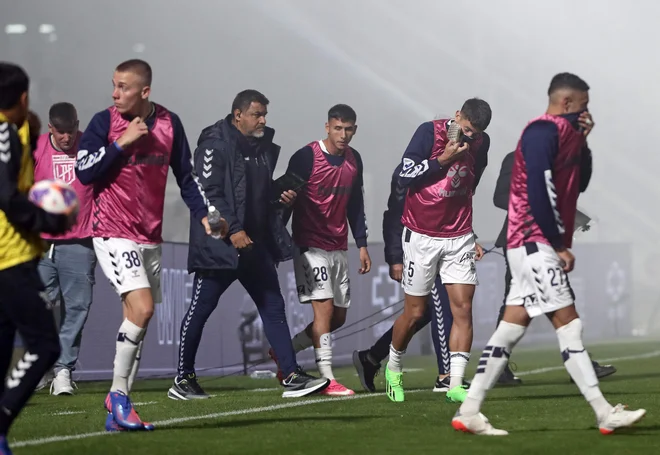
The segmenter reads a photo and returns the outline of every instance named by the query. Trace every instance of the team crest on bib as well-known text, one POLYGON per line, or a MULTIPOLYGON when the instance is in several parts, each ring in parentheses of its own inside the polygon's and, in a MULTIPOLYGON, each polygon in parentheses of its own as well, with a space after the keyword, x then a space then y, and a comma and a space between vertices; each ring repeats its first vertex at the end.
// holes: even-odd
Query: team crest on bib
POLYGON ((56 155, 52 157, 53 169, 53 175, 55 179, 61 180, 70 185, 76 180, 75 167, 76 159, 65 155, 56 155))

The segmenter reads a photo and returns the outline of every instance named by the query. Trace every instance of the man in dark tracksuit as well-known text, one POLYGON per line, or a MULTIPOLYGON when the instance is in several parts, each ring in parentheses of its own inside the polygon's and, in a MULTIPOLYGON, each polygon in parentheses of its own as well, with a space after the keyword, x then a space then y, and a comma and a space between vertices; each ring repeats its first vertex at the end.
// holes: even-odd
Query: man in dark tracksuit
MULTIPOLYGON (((508 210, 510 184, 515 152, 511 152, 504 157, 502 162, 493 197, 493 201, 495 206, 506 211, 508 210)), ((506 255, 506 251, 508 218, 505 218, 503 226, 499 235, 496 241, 495 246, 503 249, 503 253, 506 265, 504 301, 500 309, 497 324, 498 326, 502 319, 506 305, 506 298, 509 292, 511 279, 511 274, 506 255)), ((593 168, 592 163, 592 155, 590 150, 587 146, 583 149, 580 173, 580 192, 586 191, 591 177, 593 168)), ((522 383, 520 379, 514 375, 507 364, 497 383, 515 385, 522 383)), ((610 365, 600 365, 596 362, 592 361, 597 377, 602 378, 610 375, 616 372, 616 368, 610 365)), ((576 219, 586 216, 578 210, 578 215, 576 219)))
POLYGON ((254 90, 247 90, 238 94, 233 102, 231 115, 202 130, 194 155, 195 174, 208 200, 208 205, 216 208, 229 225, 229 232, 226 239, 220 240, 207 235, 201 223, 191 223, 188 265, 189 272, 195 272, 192 302, 181 324, 178 375, 168 393, 169 398, 183 400, 209 398, 197 382, 194 365, 204 325, 216 307, 221 296, 235 280, 239 280, 255 303, 262 319, 265 334, 277 357, 285 378, 280 382, 284 388, 283 397, 301 397, 324 389, 329 384, 329 380, 315 378, 303 372, 297 364, 285 313, 285 303, 281 293, 276 265, 292 258, 292 240, 281 217, 281 209, 293 202, 296 193, 288 192, 281 195, 280 204, 272 205, 272 178, 281 147, 273 143, 274 130, 265 126, 268 101, 264 95, 254 90))

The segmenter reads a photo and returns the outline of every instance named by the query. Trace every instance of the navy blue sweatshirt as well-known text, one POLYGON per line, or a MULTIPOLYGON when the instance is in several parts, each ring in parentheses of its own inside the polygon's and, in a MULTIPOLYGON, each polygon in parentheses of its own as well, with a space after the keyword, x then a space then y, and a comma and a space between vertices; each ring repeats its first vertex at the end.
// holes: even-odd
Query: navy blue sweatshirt
MULTIPOLYGON (((105 109, 94 115, 81 139, 76 166, 76 174, 81 183, 86 185, 103 180, 113 165, 121 162, 122 151, 116 142, 109 144, 108 137, 111 118, 109 109, 105 109)), ((184 128, 178 116, 170 111, 173 129, 173 143, 170 164, 178 185, 181 191, 181 196, 196 220, 200 221, 203 217, 207 216, 207 206, 203 196, 193 176, 192 160, 191 153, 184 128)), ((151 131, 156 117, 152 115, 145 120, 147 126, 151 131)))
MULTIPOLYGON (((354 149, 352 149, 357 165, 357 177, 353 185, 347 209, 347 217, 357 248, 367 247, 367 242, 368 232, 364 207, 363 182, 363 163, 360 154, 354 149)), ((288 166, 287 173, 295 173, 307 182, 311 175, 314 162, 314 152, 311 146, 305 146, 296 152, 291 158, 288 166)), ((324 153, 326 160, 333 166, 340 166, 344 161, 345 157, 342 155, 332 155, 328 153, 324 153)))

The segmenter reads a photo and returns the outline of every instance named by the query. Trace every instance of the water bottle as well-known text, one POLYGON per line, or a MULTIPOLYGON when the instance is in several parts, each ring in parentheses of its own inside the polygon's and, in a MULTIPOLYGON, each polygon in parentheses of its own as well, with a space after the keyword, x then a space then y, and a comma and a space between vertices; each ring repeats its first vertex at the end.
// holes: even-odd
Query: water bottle
POLYGON ((276 377, 276 374, 269 370, 254 370, 249 376, 253 379, 270 379, 276 377))
POLYGON ((221 215, 219 211, 213 206, 209 206, 208 211, 207 219, 211 230, 212 231, 211 236, 215 239, 220 239, 221 223, 221 215))

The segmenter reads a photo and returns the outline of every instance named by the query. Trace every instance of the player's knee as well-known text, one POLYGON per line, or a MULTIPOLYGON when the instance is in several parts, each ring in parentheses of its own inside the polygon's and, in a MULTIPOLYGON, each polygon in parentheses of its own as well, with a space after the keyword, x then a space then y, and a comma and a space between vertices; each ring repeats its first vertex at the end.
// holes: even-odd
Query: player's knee
POLYGON ((472 320, 472 301, 468 299, 461 299, 455 301, 451 303, 451 308, 454 320, 459 320, 465 322, 472 320))

